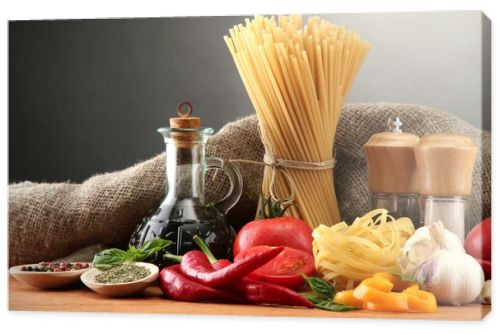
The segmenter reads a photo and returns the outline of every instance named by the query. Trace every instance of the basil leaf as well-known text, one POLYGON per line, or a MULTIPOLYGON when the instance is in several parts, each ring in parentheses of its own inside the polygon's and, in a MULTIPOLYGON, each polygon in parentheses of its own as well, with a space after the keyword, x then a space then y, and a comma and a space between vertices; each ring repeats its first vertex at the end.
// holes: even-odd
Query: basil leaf
POLYGON ((105 250, 95 255, 92 264, 96 268, 106 270, 129 261, 143 261, 171 244, 173 241, 161 239, 156 239, 145 242, 139 249, 129 244, 127 251, 115 248, 105 250))
POLYGON ((313 294, 307 293, 305 293, 303 294, 305 298, 306 298, 314 304, 321 302, 322 299, 317 296, 313 294))
POLYGON ((320 278, 316 277, 309 277, 305 274, 301 274, 305 281, 314 293, 315 293, 322 299, 332 300, 336 293, 335 283, 333 285, 326 281, 320 278))
POLYGON ((154 240, 150 240, 143 244, 143 245, 138 251, 143 260, 160 251, 172 244, 172 241, 163 239, 152 239, 154 240))
POLYGON ((100 269, 104 269, 105 270, 110 268, 121 264, 129 260, 129 256, 128 252, 120 249, 115 248, 111 248, 103 251, 95 255, 92 263, 93 267, 100 269))
POLYGON ((410 275, 399 273, 392 273, 390 274, 398 277, 403 281, 417 283, 414 278, 410 275))
POLYGON ((141 254, 139 250, 133 246, 131 245, 129 245, 127 252, 130 259, 134 261, 142 261, 141 254))
POLYGON ((305 274, 301 274, 305 281, 313 292, 314 293, 303 293, 304 297, 310 301, 318 308, 331 311, 340 312, 348 311, 358 309, 358 308, 348 305, 337 304, 333 302, 334 297, 336 293, 336 289, 335 284, 331 284, 323 279, 316 277, 309 277, 305 274))
POLYGON ((326 300, 322 300, 318 302, 313 302, 314 305, 318 308, 326 310, 338 312, 342 312, 354 310, 358 309, 359 308, 353 306, 347 305, 337 304, 333 302, 326 300))

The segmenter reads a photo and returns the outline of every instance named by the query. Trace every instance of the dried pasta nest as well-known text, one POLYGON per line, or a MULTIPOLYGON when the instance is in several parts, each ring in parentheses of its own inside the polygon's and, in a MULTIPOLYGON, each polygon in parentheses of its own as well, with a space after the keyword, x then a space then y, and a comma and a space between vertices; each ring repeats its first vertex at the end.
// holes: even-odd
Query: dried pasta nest
POLYGON ((367 213, 363 216, 356 218, 350 226, 343 222, 330 227, 322 225, 313 230, 313 248, 316 270, 328 281, 335 282, 340 289, 350 289, 362 280, 369 277, 378 272, 400 273, 397 261, 401 254, 401 249, 406 241, 415 231, 412 221, 408 218, 396 219, 389 215, 386 209, 377 209, 367 213))

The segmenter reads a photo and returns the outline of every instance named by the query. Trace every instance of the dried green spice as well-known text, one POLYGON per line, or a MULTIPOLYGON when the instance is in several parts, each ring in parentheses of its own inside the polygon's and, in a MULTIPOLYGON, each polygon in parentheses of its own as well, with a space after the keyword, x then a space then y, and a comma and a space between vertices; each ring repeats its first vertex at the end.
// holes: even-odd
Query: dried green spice
POLYGON ((95 279, 97 283, 108 284, 127 283, 142 279, 151 274, 150 270, 144 267, 131 264, 123 264, 105 271, 96 276, 95 279))

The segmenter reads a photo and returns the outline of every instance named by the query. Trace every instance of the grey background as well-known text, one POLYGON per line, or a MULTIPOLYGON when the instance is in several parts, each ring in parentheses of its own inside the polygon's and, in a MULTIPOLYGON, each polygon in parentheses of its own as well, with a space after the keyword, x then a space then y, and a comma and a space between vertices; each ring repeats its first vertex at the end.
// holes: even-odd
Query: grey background
MULTIPOLYGON (((166 126, 179 101, 187 99, 193 103, 196 114, 202 117, 205 125, 219 129, 225 123, 254 112, 222 37, 232 25, 242 22, 244 17, 198 17, 190 18, 113 19, 100 20, 18 21, 9 23, 9 182, 25 180, 46 181, 80 181, 96 173, 122 169, 138 161, 146 159, 163 150, 163 142, 155 128, 166 126)), ((477 127, 490 129, 490 65, 489 44, 483 44, 482 32, 489 36, 489 24, 479 11, 459 12, 331 14, 320 16, 359 32, 373 47, 352 88, 348 102, 375 102, 382 101, 416 103, 435 107, 455 114, 477 127)))

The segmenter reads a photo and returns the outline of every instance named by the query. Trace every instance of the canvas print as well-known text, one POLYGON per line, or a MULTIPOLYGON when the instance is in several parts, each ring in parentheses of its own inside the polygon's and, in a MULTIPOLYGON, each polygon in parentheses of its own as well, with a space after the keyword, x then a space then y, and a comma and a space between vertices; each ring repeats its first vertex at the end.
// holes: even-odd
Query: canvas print
POLYGON ((491 145, 490 20, 479 11, 379 13, 73 20, 11 21, 9 27, 9 310, 18 311, 103 312, 456 320, 481 320, 490 312, 491 299, 491 145))

